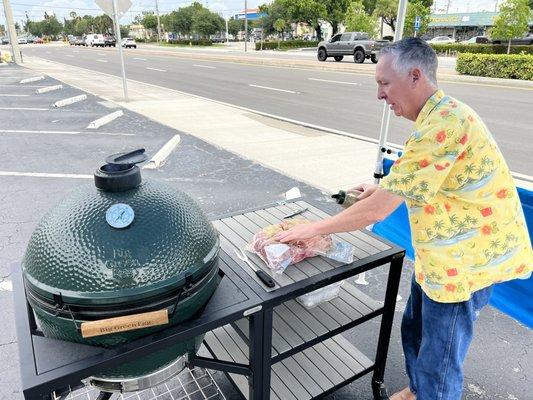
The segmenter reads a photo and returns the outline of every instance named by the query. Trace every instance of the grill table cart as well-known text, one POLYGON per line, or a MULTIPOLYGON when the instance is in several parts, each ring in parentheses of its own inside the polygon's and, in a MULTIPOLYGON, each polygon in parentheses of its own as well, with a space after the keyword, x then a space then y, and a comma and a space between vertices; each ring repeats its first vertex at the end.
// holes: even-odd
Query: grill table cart
MULTIPOLYGON (((33 314, 27 304, 19 265, 15 263, 13 276, 16 321, 24 399, 52 399, 81 385, 82 380, 107 367, 112 367, 207 332, 200 354, 189 359, 192 376, 203 368, 224 371, 244 397, 251 400, 276 399, 282 400, 309 399, 324 396, 372 371, 373 399, 387 399, 383 378, 404 254, 404 250, 369 233, 361 231, 337 235, 341 239, 355 246, 357 260, 347 266, 317 256, 288 267, 283 275, 273 277, 277 285, 270 290, 261 282, 252 269, 237 257, 233 249, 243 247, 260 228, 279 221, 286 215, 307 207, 302 217, 311 220, 322 218, 328 215, 307 202, 299 201, 227 216, 213 222, 221 237, 220 267, 222 280, 214 295, 198 316, 182 324, 111 349, 105 349, 46 338, 38 331, 33 314), (378 303, 347 282, 342 285, 339 297, 308 310, 296 301, 295 297, 388 263, 390 267, 384 303, 378 303), (375 361, 371 361, 340 334, 344 331, 378 316, 382 316, 375 361)), ((262 261, 254 255, 248 254, 255 267, 268 271, 262 261)), ((187 394, 184 398, 212 398, 202 393, 203 397, 194 397, 187 394)), ((170 395, 157 399, 177 398, 170 395)))

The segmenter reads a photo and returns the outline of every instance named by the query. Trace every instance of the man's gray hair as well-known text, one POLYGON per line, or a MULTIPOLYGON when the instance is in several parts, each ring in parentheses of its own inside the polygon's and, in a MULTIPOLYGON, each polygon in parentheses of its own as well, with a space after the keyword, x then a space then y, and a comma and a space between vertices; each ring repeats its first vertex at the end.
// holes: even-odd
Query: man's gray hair
POLYGON ((401 73, 407 73, 413 68, 419 68, 433 84, 437 85, 437 78, 436 76, 438 64, 437 56, 434 50, 424 41, 419 38, 409 37, 393 43, 383 48, 380 53, 381 56, 391 54, 394 58, 392 65, 396 72, 401 73))

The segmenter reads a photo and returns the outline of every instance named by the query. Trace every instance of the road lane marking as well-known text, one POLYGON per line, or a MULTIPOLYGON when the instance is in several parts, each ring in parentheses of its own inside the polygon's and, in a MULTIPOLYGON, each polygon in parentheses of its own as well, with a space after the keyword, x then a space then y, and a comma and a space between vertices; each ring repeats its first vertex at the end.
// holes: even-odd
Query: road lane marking
POLYGON ((146 69, 156 71, 163 72, 167 72, 166 70, 155 68, 150 67, 146 67, 146 69))
POLYGON ((66 57, 74 58, 74 55, 66 55, 66 57))
POLYGON ((215 69, 217 68, 213 66, 204 65, 194 64, 193 64, 193 66, 202 68, 215 69))
POLYGON ((4 171, 0 171, 0 176, 9 176, 28 177, 32 177, 55 178, 65 178, 86 179, 94 179, 94 175, 71 174, 47 173, 42 173, 20 172, 4 171))
POLYGON ((133 59, 135 60, 146 61, 148 60, 144 58, 134 57, 133 59))
POLYGON ((362 84, 360 83, 350 82, 342 81, 330 80, 314 78, 308 78, 308 80, 324 82, 333 83, 343 84, 359 86, 362 84))
POLYGON ((48 108, 38 108, 20 107, 0 107, 0 110, 15 110, 34 111, 44 111, 51 110, 48 108))
POLYGON ((24 94, 0 94, 0 97, 27 97, 30 95, 24 94))
POLYGON ((81 135, 85 134, 90 135, 117 136, 136 136, 135 134, 129 133, 121 133, 99 132, 94 132, 72 131, 57 131, 35 130, 0 130, 0 133, 13 133, 17 134, 21 133, 38 134, 50 134, 73 135, 81 135))
POLYGON ((107 60, 97 59, 94 61, 106 63, 109 62, 107 60))
POLYGON ((268 90, 284 92, 294 94, 299 94, 299 92, 288 90, 275 88, 263 86, 251 84, 248 84, 248 86, 265 89, 268 90))
POLYGON ((106 53, 96 53, 101 56, 106 56, 106 53))
POLYGON ((149 160, 147 164, 144 165, 143 169, 156 169, 163 165, 168 157, 172 152, 180 143, 180 135, 175 135, 149 160))

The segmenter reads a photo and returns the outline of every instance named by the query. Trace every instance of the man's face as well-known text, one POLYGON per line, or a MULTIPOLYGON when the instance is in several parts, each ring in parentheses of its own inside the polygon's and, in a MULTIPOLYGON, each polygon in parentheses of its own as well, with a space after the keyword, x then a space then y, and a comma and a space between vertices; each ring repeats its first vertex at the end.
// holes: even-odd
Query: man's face
POLYGON ((395 71, 392 64, 395 56, 387 54, 379 58, 376 68, 375 78, 378 85, 377 97, 381 100, 385 100, 395 114, 411 120, 416 120, 416 107, 413 100, 413 81, 408 73, 404 74, 400 74, 395 71))

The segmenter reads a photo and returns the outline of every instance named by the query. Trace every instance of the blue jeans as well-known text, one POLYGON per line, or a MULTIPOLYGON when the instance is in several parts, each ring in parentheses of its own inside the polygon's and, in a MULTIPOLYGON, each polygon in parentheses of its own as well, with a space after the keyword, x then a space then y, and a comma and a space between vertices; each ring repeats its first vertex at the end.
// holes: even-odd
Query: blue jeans
POLYGON ((413 276, 410 295, 403 316, 401 329, 403 350, 405 355, 407 373, 410 380, 410 389, 417 396, 417 400, 460 400, 463 387, 463 363, 473 336, 473 327, 480 310, 488 303, 492 290, 492 286, 474 292, 470 300, 457 303, 441 303, 431 300, 423 291, 413 276))

